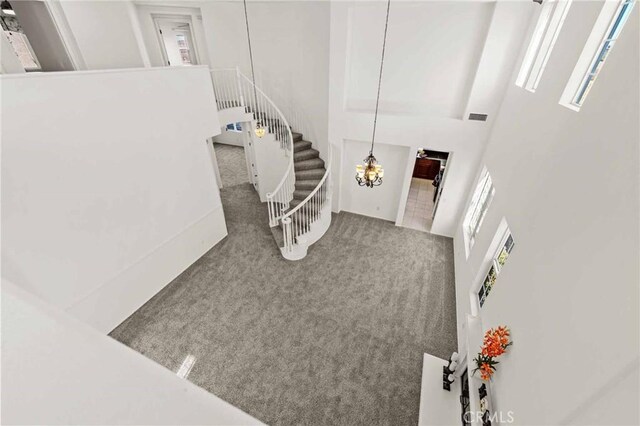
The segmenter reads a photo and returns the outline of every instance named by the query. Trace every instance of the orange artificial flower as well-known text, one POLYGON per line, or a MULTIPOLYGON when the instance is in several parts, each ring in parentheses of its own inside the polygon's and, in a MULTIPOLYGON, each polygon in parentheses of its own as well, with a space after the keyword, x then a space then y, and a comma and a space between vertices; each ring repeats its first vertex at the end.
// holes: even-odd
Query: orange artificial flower
POLYGON ((481 351, 474 360, 476 367, 473 371, 473 375, 479 369, 482 380, 490 380, 496 369, 496 366, 499 362, 494 359, 498 357, 506 352, 506 348, 512 344, 510 340, 510 330, 504 326, 500 326, 494 329, 489 329, 485 334, 481 351))
POLYGON ((488 363, 482 363, 480 367, 480 369, 481 379, 486 381, 490 379, 493 373, 493 369, 491 367, 488 363))
POLYGON ((505 353, 506 349, 510 344, 510 333, 508 328, 501 326, 494 329, 489 329, 486 333, 484 337, 483 345, 481 349, 481 353, 486 356, 493 357, 499 356, 505 353))

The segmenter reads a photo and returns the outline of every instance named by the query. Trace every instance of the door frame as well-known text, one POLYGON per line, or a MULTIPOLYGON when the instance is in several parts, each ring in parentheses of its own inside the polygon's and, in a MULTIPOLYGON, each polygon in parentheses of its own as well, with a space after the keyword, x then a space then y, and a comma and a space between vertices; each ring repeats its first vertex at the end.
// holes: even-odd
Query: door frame
POLYGON ((193 65, 197 65, 201 64, 201 57, 197 43, 192 20, 191 15, 173 14, 151 13, 151 17, 153 21, 157 40, 160 46, 161 56, 162 54, 164 66, 170 66, 168 56, 164 42, 159 24, 162 21, 166 21, 174 23, 180 23, 189 25, 189 31, 193 54, 195 61, 193 65))
MULTIPOLYGON (((396 217, 395 226, 402 226, 408 198, 416 160, 417 160, 416 154, 419 149, 429 150, 423 144, 418 146, 411 146, 407 161, 407 165, 405 172, 404 182, 401 194, 396 217)), ((434 203, 434 211, 432 215, 433 222, 435 225, 435 220, 442 191, 443 191, 454 153, 453 151, 444 151, 436 149, 431 149, 435 151, 446 152, 449 154, 448 155, 445 168, 439 188, 439 194, 434 203)), ((431 230, 429 233, 433 233, 431 230)))
POLYGON ((434 209, 432 218, 435 223, 435 220, 439 204, 448 174, 452 160, 454 155, 454 151, 448 151, 448 156, 446 160, 446 166, 439 185, 437 190, 438 192, 435 199, 434 204, 434 209))
POLYGON ((87 66, 78 44, 74 36, 63 9, 59 2, 55 0, 44 0, 44 3, 58 32, 60 38, 75 71, 89 70, 87 66))

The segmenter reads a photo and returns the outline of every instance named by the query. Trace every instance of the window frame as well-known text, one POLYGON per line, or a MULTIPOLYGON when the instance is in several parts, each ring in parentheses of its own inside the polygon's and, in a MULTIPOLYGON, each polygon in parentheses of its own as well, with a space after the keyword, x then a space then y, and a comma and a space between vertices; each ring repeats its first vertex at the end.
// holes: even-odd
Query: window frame
POLYGON ((571 103, 578 108, 582 106, 605 63, 611 51, 631 14, 637 0, 621 0, 602 39, 580 84, 575 94, 571 103))
POLYGON ((466 250, 467 259, 475 241, 476 237, 480 230, 485 217, 495 194, 495 187, 488 169, 484 167, 477 182, 470 202, 467 208, 462 224, 466 250))
POLYGON ((535 26, 519 72, 516 81, 517 86, 533 93, 536 91, 556 42, 564 23, 573 0, 548 0, 542 3, 542 8, 535 26))
POLYGON ((515 243, 513 236, 508 226, 506 226, 500 239, 497 248, 492 256, 491 256, 487 272, 482 280, 478 289, 475 294, 478 305, 478 309, 482 309, 487 297, 491 292, 506 263, 506 261, 512 253, 515 243), (503 250, 506 250, 507 254, 505 261, 501 266, 499 259, 503 250), (493 278, 491 284, 487 286, 487 282, 492 274, 493 270, 493 278), (510 238, 511 242, 507 249, 507 244, 510 238))
POLYGON ((612 49, 606 50, 607 45, 613 46, 618 39, 634 7, 637 0, 610 0, 605 1, 571 75, 559 100, 559 104, 574 111, 579 112, 605 63, 612 49), (631 5, 624 21, 620 23, 618 21, 622 11, 627 4, 631 5), (613 30, 618 30, 612 43, 607 43, 613 30), (594 69, 597 71, 591 80, 590 75, 594 69), (603 53, 605 53, 604 60, 599 61, 603 53))
POLYGON ((242 132, 242 127, 240 122, 235 122, 237 123, 233 123, 227 124, 226 129, 226 131, 238 132, 242 132))

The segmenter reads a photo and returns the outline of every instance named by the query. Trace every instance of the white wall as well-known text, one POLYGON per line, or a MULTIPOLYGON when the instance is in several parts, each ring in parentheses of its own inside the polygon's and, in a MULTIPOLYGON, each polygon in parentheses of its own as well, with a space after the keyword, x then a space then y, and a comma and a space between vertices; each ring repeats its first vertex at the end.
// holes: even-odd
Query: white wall
MULTIPOLYGON (((504 90, 505 79, 500 77, 511 73, 526 26, 535 5, 528 2, 400 2, 391 4, 387 48, 381 93, 381 113, 378 119, 377 142, 398 146, 398 151, 415 153, 419 147, 452 153, 444 188, 432 229, 433 233, 452 236, 480 159, 494 118, 492 114, 499 104, 504 90), (491 114, 488 122, 474 122, 463 119, 468 111, 491 114), (486 58, 492 58, 494 63, 488 64, 486 58)), ((331 36, 329 137, 342 164, 334 169, 337 193, 334 210, 350 210, 354 204, 347 201, 357 186, 353 177, 356 164, 360 164, 369 150, 365 146, 358 154, 341 151, 344 141, 370 141, 386 4, 382 2, 331 2, 331 36)), ((402 217, 410 183, 409 169, 413 169, 415 159, 406 154, 402 168, 390 174, 387 164, 397 170, 399 156, 388 157, 376 147, 375 154, 385 169, 385 183, 371 192, 386 193, 383 187, 396 179, 402 180, 393 187, 394 199, 383 199, 396 205, 388 206, 385 217, 394 220, 402 217)), ((378 217, 374 203, 358 205, 358 213, 378 217)))
POLYGON ((342 151, 343 155, 342 175, 345 179, 340 183, 343 185, 341 193, 342 198, 341 203, 344 210, 355 213, 367 215, 391 221, 395 221, 397 214, 397 208, 402 190, 404 173, 409 155, 409 148, 390 144, 376 144, 376 156, 385 158, 384 169, 384 184, 375 188, 359 187, 355 179, 355 164, 361 164, 370 147, 370 143, 365 141, 356 141, 348 140, 344 142, 342 151))
POLYGON ((187 67, 138 70, 98 71, 3 76, 2 179, 3 208, 2 215, 2 275, 12 281, 107 333, 226 235, 224 215, 205 139, 220 133, 210 76, 206 67, 187 67))
POLYGON ((111 69, 143 67, 144 63, 132 23, 130 9, 131 5, 129 1, 111 1, 89 0, 85 1, 61 0, 60 2, 67 22, 83 58, 87 69, 111 69))
POLYGON ((470 309, 469 289, 486 273, 485 256, 502 217, 507 219, 516 244, 480 314, 484 329, 504 323, 512 329, 514 345, 500 363, 492 384, 500 410, 513 410, 517 425, 581 423, 638 424, 640 419, 634 402, 620 410, 618 401, 637 401, 639 343, 638 284, 639 225, 639 144, 639 11, 636 7, 580 112, 571 111, 558 103, 603 2, 573 2, 535 95, 515 86, 513 74, 483 161, 491 174, 496 192, 468 261, 465 257, 461 228, 456 228, 455 255, 459 342, 465 342, 464 319, 470 309), (627 377, 632 375, 635 386, 628 384, 627 377))
POLYGON ((244 139, 245 137, 244 132, 239 132, 227 130, 224 126, 221 130, 221 134, 214 137, 213 140, 214 142, 243 147, 244 145, 244 139))
POLYGON ((291 158, 284 149, 280 148, 280 142, 276 140, 273 135, 267 134, 263 138, 259 138, 254 134, 255 126, 250 130, 251 144, 247 148, 253 147, 253 155, 248 158, 253 158, 255 162, 255 173, 257 174, 258 190, 261 201, 266 202, 268 193, 274 192, 285 174, 290 164, 291 158))
MULTIPOLYGON (((473 69, 481 53, 481 49, 494 6, 491 2, 450 2, 434 1, 426 5, 421 2, 399 2, 391 5, 384 73, 383 96, 380 103, 380 111, 384 113, 418 115, 422 113, 437 117, 461 118, 466 102, 473 69)), ((374 110, 386 8, 386 4, 378 2, 365 2, 348 10, 347 72, 345 101, 347 110, 374 110)))
POLYGON ((121 425, 126 424, 172 425, 179 424, 254 425, 262 423, 245 413, 109 337, 102 335, 84 324, 8 282, 2 281, 2 424, 48 425, 95 424, 121 425))
MULTIPOLYGON (((328 76, 329 62, 329 14, 330 2, 322 1, 277 2, 248 2, 248 9, 257 84, 283 112, 295 131, 303 133, 306 140, 312 141, 315 148, 320 150, 322 158, 326 160, 329 80, 328 76)), ((212 68, 239 67, 245 75, 250 76, 250 67, 242 1, 202 2, 201 7, 212 68)))

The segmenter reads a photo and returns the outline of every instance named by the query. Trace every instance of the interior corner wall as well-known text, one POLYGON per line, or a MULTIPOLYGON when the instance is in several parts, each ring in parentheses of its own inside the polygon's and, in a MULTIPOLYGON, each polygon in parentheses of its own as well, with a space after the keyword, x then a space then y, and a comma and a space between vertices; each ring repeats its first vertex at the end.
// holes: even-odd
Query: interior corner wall
POLYGON ((376 144, 376 155, 386 160, 383 165, 385 174, 383 185, 373 188, 360 187, 355 180, 355 164, 360 164, 368 151, 370 143, 366 141, 356 141, 348 140, 343 143, 342 155, 344 159, 340 185, 342 189, 341 194, 341 208, 346 211, 370 216, 390 221, 395 221, 401 192, 403 184, 404 171, 407 167, 408 147, 380 143, 376 144))
POLYGON ((88 425, 92 424, 127 425, 258 425, 262 423, 212 394, 119 342, 101 333, 9 282, 2 280, 1 290, 2 366, 1 398, 2 408, 0 421, 6 425, 88 425))
MULTIPOLYGON (((305 139, 311 141, 314 147, 319 150, 323 159, 327 160, 328 142, 329 50, 330 1, 276 1, 272 2, 248 2, 247 6, 250 25, 257 85, 266 93, 283 113, 294 130, 303 133, 305 139)), ((238 66, 245 75, 251 76, 249 60, 246 29, 242 2, 231 1, 201 2, 201 9, 212 68, 234 68, 238 66)))
POLYGON ((225 236, 227 232, 221 201, 206 139, 220 133, 211 80, 207 66, 100 71, 45 73, 2 76, 3 125, 2 130, 2 276, 104 332, 109 332, 225 236))
POLYGON ((573 2, 535 94, 515 86, 515 73, 499 113, 483 160, 491 175, 496 191, 468 259, 465 254, 461 229, 458 225, 454 242, 459 343, 466 341, 465 320, 470 310, 470 291, 488 271, 484 260, 501 219, 506 218, 516 244, 479 314, 484 330, 502 324, 511 328, 514 344, 501 360, 491 384, 496 404, 502 412, 512 411, 516 424, 631 424, 640 423, 634 402, 638 400, 639 321, 640 183, 639 78, 640 9, 636 6, 579 113, 558 104, 561 96, 604 2, 573 2), (632 408, 615 410, 620 401, 627 401, 632 408), (632 374, 635 386, 624 379, 632 374))
POLYGON ((132 24, 128 1, 111 1, 89 0, 85 1, 61 0, 60 4, 88 70, 132 68, 143 67, 144 64, 132 24))
POLYGON ((364 144, 358 154, 343 151, 342 141, 371 141, 378 68, 386 4, 379 2, 331 2, 329 138, 340 161, 334 161, 334 178, 341 185, 335 185, 334 211, 356 209, 359 214, 395 220, 404 208, 410 182, 407 170, 413 170, 415 159, 411 160, 407 151, 416 153, 419 148, 448 152, 452 154, 431 233, 453 237, 456 227, 486 144, 493 117, 487 123, 461 119, 465 108, 478 104, 492 111, 498 107, 505 87, 504 83, 517 57, 519 45, 524 35, 521 27, 526 26, 531 16, 531 4, 522 2, 481 2, 471 5, 466 3, 406 1, 391 6, 388 39, 388 46, 380 98, 382 109, 377 121, 376 140, 382 144, 395 145, 396 150, 375 147, 376 157, 385 169, 385 183, 380 187, 360 191, 385 192, 384 188, 392 182, 397 195, 392 198, 395 205, 382 208, 386 213, 381 215, 375 203, 353 204, 349 199, 353 194, 355 164, 361 164, 368 151, 364 144), (477 57, 490 58, 498 65, 488 70, 477 57), (406 152, 401 169, 396 152, 406 152), (418 39, 438 40, 436 44, 419 42, 418 39), (403 43, 407 39, 416 39, 409 43, 403 43))

